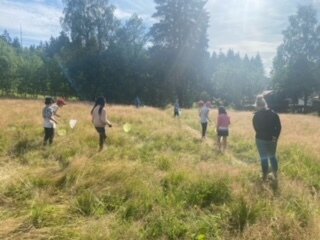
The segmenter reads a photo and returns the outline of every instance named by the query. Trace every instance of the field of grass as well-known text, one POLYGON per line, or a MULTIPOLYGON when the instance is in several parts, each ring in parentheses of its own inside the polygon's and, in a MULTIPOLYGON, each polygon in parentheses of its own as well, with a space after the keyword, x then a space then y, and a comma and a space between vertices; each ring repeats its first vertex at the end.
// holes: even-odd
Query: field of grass
POLYGON ((217 153, 215 143, 214 121, 218 111, 212 110, 211 115, 212 123, 209 127, 209 138, 204 141, 200 141, 200 127, 197 110, 184 110, 179 120, 172 117, 172 109, 160 110, 148 107, 139 109, 129 106, 108 106, 108 114, 113 126, 108 132, 108 148, 98 153, 98 136, 90 121, 91 105, 84 103, 70 103, 60 110, 59 128, 68 130, 66 136, 56 136, 53 147, 42 147, 43 134, 41 112, 43 106, 42 101, 0 100, 0 239, 188 239, 203 240, 208 239, 275 240, 320 240, 320 144, 318 140, 320 133, 320 118, 312 116, 290 115, 281 115, 283 129, 278 150, 280 166, 279 187, 261 183, 260 168, 251 121, 253 115, 249 112, 229 112, 232 123, 228 151, 224 154, 217 153), (68 119, 78 119, 78 124, 73 130, 68 127, 68 119), (128 134, 121 129, 126 122, 133 126, 128 134))

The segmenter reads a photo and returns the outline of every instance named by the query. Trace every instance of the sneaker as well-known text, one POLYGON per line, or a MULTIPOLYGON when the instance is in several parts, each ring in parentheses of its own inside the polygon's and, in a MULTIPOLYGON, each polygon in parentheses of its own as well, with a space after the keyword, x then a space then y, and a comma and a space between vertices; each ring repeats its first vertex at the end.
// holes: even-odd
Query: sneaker
POLYGON ((274 179, 277 180, 278 178, 277 172, 273 172, 274 179))

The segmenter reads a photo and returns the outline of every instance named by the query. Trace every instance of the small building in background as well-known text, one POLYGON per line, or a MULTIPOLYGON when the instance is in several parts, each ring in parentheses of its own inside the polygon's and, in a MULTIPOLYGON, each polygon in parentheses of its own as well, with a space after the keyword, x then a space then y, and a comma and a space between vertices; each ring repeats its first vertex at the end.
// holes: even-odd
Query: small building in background
POLYGON ((304 99, 298 99, 297 103, 296 101, 295 103, 292 99, 285 97, 284 93, 277 92, 273 90, 267 90, 261 93, 261 95, 263 95, 269 107, 270 108, 277 112, 286 113, 286 112, 297 113, 306 113, 317 112, 320 117, 320 96, 318 95, 312 95, 308 100, 306 105, 305 106, 304 99))
POLYGON ((320 115, 320 95, 316 96, 315 95, 312 99, 312 107, 313 111, 317 112, 319 117, 320 115))

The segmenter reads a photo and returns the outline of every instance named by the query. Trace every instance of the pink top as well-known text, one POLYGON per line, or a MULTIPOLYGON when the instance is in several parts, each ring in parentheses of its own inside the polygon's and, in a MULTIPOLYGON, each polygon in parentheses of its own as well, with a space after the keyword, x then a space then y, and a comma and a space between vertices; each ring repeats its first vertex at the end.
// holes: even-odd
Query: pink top
POLYGON ((230 124, 230 117, 226 114, 220 114, 219 116, 218 114, 217 124, 217 128, 220 129, 228 129, 228 128, 230 124))

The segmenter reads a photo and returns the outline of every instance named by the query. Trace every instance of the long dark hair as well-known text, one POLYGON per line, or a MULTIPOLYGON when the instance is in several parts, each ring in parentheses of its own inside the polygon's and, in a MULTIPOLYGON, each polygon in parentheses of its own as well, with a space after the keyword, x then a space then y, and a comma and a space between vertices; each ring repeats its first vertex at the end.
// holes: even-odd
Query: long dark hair
POLYGON ((227 113, 224 107, 219 107, 218 112, 219 116, 221 114, 227 114, 227 113))
POLYGON ((97 97, 95 101, 95 104, 91 111, 91 115, 92 114, 96 106, 97 108, 98 104, 100 107, 98 113, 99 111, 99 115, 101 115, 102 110, 105 106, 106 102, 104 97, 97 97))

